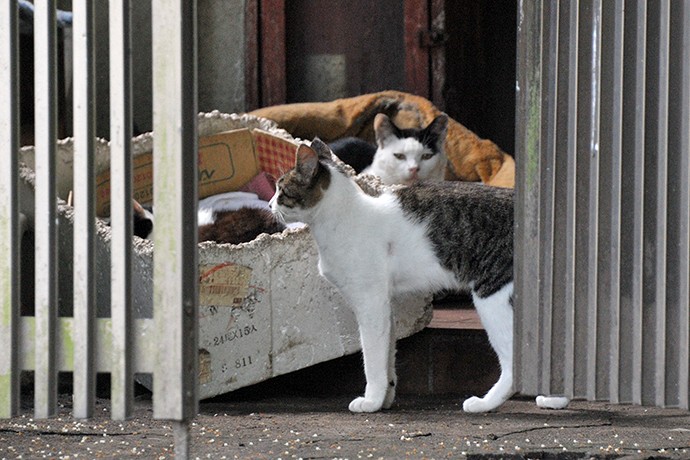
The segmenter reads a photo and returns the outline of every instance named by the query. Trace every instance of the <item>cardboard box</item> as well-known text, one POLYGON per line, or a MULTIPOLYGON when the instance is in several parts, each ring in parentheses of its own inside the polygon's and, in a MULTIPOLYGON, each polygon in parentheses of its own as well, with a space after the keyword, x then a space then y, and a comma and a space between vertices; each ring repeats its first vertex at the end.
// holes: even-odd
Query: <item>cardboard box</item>
MULTIPOLYGON (((258 129, 242 128, 199 137, 199 161, 198 165, 199 183, 199 197, 203 198, 220 193, 239 190, 262 170, 277 178, 292 167, 297 144, 293 141, 276 136, 268 132, 258 129)), ((132 161, 133 177, 133 198, 143 204, 150 204, 153 199, 153 156, 151 151, 134 156, 132 161)), ((96 214, 100 217, 109 216, 110 196, 110 176, 108 169, 96 176, 96 214)))

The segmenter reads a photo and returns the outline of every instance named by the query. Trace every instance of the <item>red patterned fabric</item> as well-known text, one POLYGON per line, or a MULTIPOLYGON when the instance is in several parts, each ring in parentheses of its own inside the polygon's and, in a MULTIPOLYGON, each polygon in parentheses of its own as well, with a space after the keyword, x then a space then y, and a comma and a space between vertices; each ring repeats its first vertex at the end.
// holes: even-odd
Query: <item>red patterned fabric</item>
POLYGON ((294 167, 297 144, 294 142, 274 136, 268 133, 257 129, 253 131, 256 151, 259 164, 259 169, 271 175, 275 180, 294 167))

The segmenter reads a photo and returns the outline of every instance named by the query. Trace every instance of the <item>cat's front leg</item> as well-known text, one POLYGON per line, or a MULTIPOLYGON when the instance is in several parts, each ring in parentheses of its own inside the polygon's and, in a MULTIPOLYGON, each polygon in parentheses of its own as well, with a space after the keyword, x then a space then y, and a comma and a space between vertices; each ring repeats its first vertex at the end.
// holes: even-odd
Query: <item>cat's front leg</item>
POLYGON ((392 316, 391 317, 391 325, 392 329, 390 335, 389 363, 388 364, 388 386, 383 405, 383 409, 389 409, 392 405, 395 399, 397 384, 397 375, 395 366, 396 344, 396 338, 392 316))
POLYGON ((359 326, 364 362, 364 368, 367 383, 364 396, 354 399, 349 406, 349 410, 353 412, 374 412, 391 405, 395 394, 395 375, 390 375, 390 369, 394 364, 394 352, 392 332, 392 319, 389 299, 374 295, 359 303, 355 310, 359 326))

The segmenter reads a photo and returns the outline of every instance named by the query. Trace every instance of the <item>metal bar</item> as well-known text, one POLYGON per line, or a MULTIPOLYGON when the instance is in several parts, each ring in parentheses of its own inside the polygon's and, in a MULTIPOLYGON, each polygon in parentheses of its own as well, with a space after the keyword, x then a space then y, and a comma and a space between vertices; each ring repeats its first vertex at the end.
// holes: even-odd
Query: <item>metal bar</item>
POLYGON ((597 347, 597 379, 594 399, 609 399, 614 402, 618 397, 618 381, 620 349, 619 345, 620 325, 620 259, 621 247, 620 238, 621 226, 620 222, 622 133, 623 43, 623 30, 624 4, 623 0, 603 1, 602 21, 601 100, 601 135, 599 233, 600 240, 598 258, 599 263, 598 278, 598 323, 605 326, 599 328, 597 347))
POLYGON ((567 142, 566 178, 565 241, 566 245, 565 298, 566 305, 564 322, 565 326, 565 332, 564 336, 565 346, 563 361, 564 371, 564 393, 571 398, 574 394, 575 368, 575 325, 577 252, 577 213, 577 170, 579 161, 577 157, 578 103, 578 93, 579 89, 578 74, 579 11, 577 2, 570 2, 567 33, 569 44, 567 60, 567 67, 564 69, 568 80, 568 105, 569 111, 566 124, 567 142))
POLYGON ((541 237, 542 253, 540 261, 541 267, 541 288, 539 309, 541 314, 540 341, 540 353, 538 357, 539 368, 539 393, 551 394, 551 378, 552 356, 551 344, 553 316, 554 252, 555 207, 556 185, 555 175, 557 162, 556 136, 558 93, 558 64, 559 2, 544 2, 542 15, 543 21, 542 69, 545 69, 542 76, 542 144, 541 159, 542 163, 540 192, 541 198, 541 237))
POLYGON ((198 354, 197 285, 198 280, 196 210, 197 195, 196 42, 196 2, 173 2, 162 0, 153 0, 153 20, 154 144, 154 201, 156 209, 156 229, 154 239, 156 254, 154 258, 154 319, 157 326, 158 358, 154 376, 154 417, 188 422, 198 411, 197 382, 198 354))
POLYGON ((14 0, 1 0, 0 5, 0 100, 4 101, 0 109, 0 144, 6 149, 0 157, 0 333, 0 349, 5 350, 0 355, 0 418, 10 418, 18 413, 20 392, 19 387, 18 341, 19 317, 19 262, 20 250, 17 180, 18 174, 19 124, 18 87, 18 24, 17 5, 14 0))
MULTIPOLYGON (((134 356, 133 366, 134 372, 149 373, 153 372, 155 366, 157 345, 151 338, 155 336, 155 327, 153 319, 148 318, 134 319, 132 326, 132 347, 137 350, 134 356)), ((94 346, 96 351, 95 356, 95 365, 98 373, 111 373, 113 364, 110 358, 113 344, 112 323, 112 318, 97 318, 95 328, 96 334, 94 346)), ((73 350, 74 344, 71 339, 75 330, 74 319, 70 317, 58 317, 58 329, 62 332, 56 342, 56 366, 59 372, 74 372, 73 350)), ((34 316, 22 316, 19 320, 18 333, 21 339, 21 354, 19 358, 19 369, 26 371, 35 370, 36 350, 33 342, 36 335, 36 322, 34 316)))
POLYGON ((674 167, 668 169, 668 245, 667 249, 668 275, 666 330, 666 354, 665 365, 666 371, 665 404, 688 409, 690 352, 690 170, 690 2, 671 2, 671 21, 669 93, 673 95, 669 102, 668 162, 674 167))
POLYGON ((563 297, 560 311, 561 317, 554 316, 554 327, 557 322, 562 325, 552 337, 552 348, 557 350, 552 370, 557 379, 562 381, 560 387, 552 390, 569 396, 573 395, 575 344, 575 319, 576 221, 577 128, 578 58, 577 48, 578 40, 578 10, 576 2, 562 1, 561 6, 559 52, 564 57, 558 61, 562 64, 558 71, 562 76, 563 84, 559 83, 559 91, 562 95, 563 106, 559 104, 563 113, 558 135, 563 138, 563 145, 558 147, 562 155, 559 183, 564 185, 562 200, 563 210, 556 232, 563 235, 560 251, 564 255, 560 274, 554 276, 561 280, 563 297))
POLYGON ((575 397, 588 396, 590 386, 594 383, 597 323, 596 284, 598 242, 597 238, 599 155, 599 79, 601 20, 601 5, 597 0, 578 2, 577 81, 577 129, 575 133, 576 152, 574 208, 574 239, 575 249, 572 321, 572 352, 568 354, 567 359, 572 359, 572 390, 575 397))
POLYGON ((572 338, 567 342, 571 348, 566 357, 572 368, 572 373, 568 380, 573 387, 568 393, 578 397, 584 397, 588 373, 586 367, 589 356, 588 344, 589 292, 596 287, 589 285, 590 247, 589 220, 590 216, 589 203, 590 179, 590 138, 592 126, 591 107, 593 94, 591 84, 591 57, 593 45, 592 1, 573 2, 573 9, 577 9, 577 37, 574 45, 577 53, 577 66, 574 70, 577 80, 577 104, 575 111, 577 129, 572 134, 575 138, 575 164, 573 216, 574 261, 572 311, 567 314, 572 323, 567 329, 572 329, 572 338))
POLYGON ((35 163, 36 175, 35 198, 36 204, 35 221, 35 293, 36 334, 35 411, 35 418, 45 418, 55 414, 57 394, 57 372, 55 362, 55 353, 57 310, 57 275, 56 198, 55 163, 56 145, 56 114, 57 110, 56 95, 56 39, 55 2, 51 0, 43 0, 35 2, 34 27, 35 110, 35 163))
POLYGON ((586 395, 590 399, 595 399, 597 386, 598 342, 601 327, 606 325, 600 323, 599 306, 597 302, 599 269, 599 196, 601 192, 599 182, 601 154, 600 150, 601 140, 600 124, 601 98, 601 58, 602 16, 602 0, 594 0, 592 4, 591 19, 592 47, 591 51, 590 78, 591 95, 589 109, 590 127, 588 152, 589 162, 589 193, 587 206, 588 210, 588 267, 586 308, 588 308, 586 329, 588 333, 586 344, 587 348, 587 361, 586 365, 587 385, 586 395))
POLYGON ((599 311, 600 307, 597 301, 598 293, 598 253, 600 249, 598 234, 599 221, 600 179, 600 142, 601 80, 602 0, 594 0, 591 13, 592 29, 591 71, 590 80, 591 85, 589 152, 588 237, 589 241, 588 254, 589 269, 587 281, 589 286, 587 301, 588 310, 587 329, 587 344, 588 350, 585 370, 587 377, 587 389, 586 393, 589 399, 596 399, 597 379, 597 371, 600 365, 599 360, 599 338, 601 332, 599 311))
MULTIPOLYGON (((137 350, 134 357, 133 367, 135 372, 146 373, 153 372, 156 359, 157 344, 150 337, 154 337, 155 329, 152 318, 134 319, 132 326, 133 347, 137 350)), ((112 318, 96 318, 95 355, 95 364, 97 372, 109 374, 112 370, 112 362, 110 355, 113 343, 112 318)), ((56 343, 56 366, 59 372, 74 372, 74 361, 72 353, 74 344, 70 339, 75 329, 73 317, 58 317, 58 330, 62 331, 56 343)), ((36 335, 36 322, 34 316, 21 316, 19 322, 18 332, 21 338, 21 348, 22 352, 19 358, 19 370, 35 370, 35 364, 36 350, 33 342, 36 335)))
POLYGON ((662 0, 659 5, 659 66, 658 111, 657 128, 658 132, 657 147, 657 175, 658 191, 656 212, 657 216, 657 230, 655 238, 657 254, 656 267, 656 295, 655 328, 656 332, 655 341, 655 405, 664 407, 666 399, 666 335, 666 313, 667 309, 666 296, 668 287, 667 280, 667 251, 668 173, 669 84, 669 73, 670 63, 669 59, 670 37, 670 0, 662 0))
POLYGON ((597 302, 599 267, 598 263, 599 253, 599 196, 601 192, 599 182, 601 154, 600 150, 601 140, 600 124, 601 98, 601 61, 602 17, 602 0, 593 0, 591 16, 592 26, 592 41, 590 83, 591 88, 589 145, 588 150, 589 158, 588 235, 589 240, 588 255, 589 266, 587 282, 588 287, 587 306, 588 310, 587 371, 587 396, 591 399, 596 399, 598 352, 598 341, 600 330, 599 313, 599 306, 597 302))
POLYGON ((515 315, 514 364, 515 388, 524 393, 534 394, 539 391, 536 373, 523 371, 529 364, 538 362, 538 329, 538 268, 531 257, 539 252, 538 224, 539 220, 539 194, 541 94, 541 2, 520 0, 519 5, 518 42, 518 66, 516 104, 516 155, 521 166, 516 170, 514 267, 515 277, 514 287, 515 315))
MULTIPOLYGON (((570 2, 558 2, 557 33, 557 68, 554 74, 557 104, 555 118, 553 174, 554 185, 553 202, 553 254, 566 254, 566 214, 568 195, 564 186, 568 181, 568 154, 569 150, 568 123, 572 100, 568 74, 563 69, 568 66, 571 45, 568 39, 570 28, 569 20, 570 2)), ((547 394, 565 394, 564 382, 565 326, 565 313, 568 307, 566 300, 566 268, 568 260, 564 257, 555 257, 552 262, 552 291, 551 295, 552 303, 549 325, 550 334, 543 339, 549 342, 548 348, 550 353, 549 366, 542 371, 550 379, 547 394)))
POLYGON ((657 406, 664 406, 666 398, 665 392, 666 364, 666 323, 667 259, 667 221, 668 199, 667 193, 668 179, 668 144, 669 82, 670 10, 670 0, 661 0, 659 4, 659 30, 658 73, 659 83, 656 97, 658 97, 656 154, 657 184, 656 222, 657 228, 655 239, 657 256, 655 266, 656 277, 655 304, 655 362, 654 401, 657 406))
POLYGON ((626 3, 624 27, 624 65, 625 73, 623 81, 623 177, 627 178, 622 182, 621 197, 621 225, 624 230, 621 235, 621 259, 620 324, 626 324, 619 337, 621 350, 626 350, 620 355, 619 390, 619 402, 628 402, 641 403, 642 346, 642 316, 643 252, 643 228, 645 129, 645 70, 643 64, 646 58, 646 1, 638 0, 633 3, 626 3))
POLYGON ((175 458, 185 459, 188 458, 191 440, 188 422, 180 421, 173 421, 173 430, 175 442, 174 450, 175 458))
POLYGON ((645 114, 644 206, 643 287, 642 324, 642 403, 663 405, 664 395, 666 280, 666 259, 667 165, 669 30, 670 13, 668 0, 648 4, 647 19, 645 114))
POLYGON ((118 420, 126 419, 131 413, 133 396, 132 345, 132 299, 131 276, 133 223, 132 210, 132 165, 131 161, 132 113, 131 30, 131 6, 128 0, 109 2, 110 29, 109 33, 110 59, 110 129, 111 227, 112 231, 111 246, 111 313, 113 324, 113 349, 111 357, 113 364, 111 379, 112 418, 118 420))
POLYGON ((78 418, 89 418, 93 414, 95 399, 95 383, 96 373, 94 361, 95 305, 95 273, 94 268, 95 232, 94 166, 95 134, 94 24, 93 3, 89 0, 75 0, 73 4, 73 38, 74 60, 74 145, 74 240, 81 243, 73 245, 74 255, 73 269, 74 295, 74 356, 75 368, 73 376, 74 395, 73 404, 74 416, 78 418))

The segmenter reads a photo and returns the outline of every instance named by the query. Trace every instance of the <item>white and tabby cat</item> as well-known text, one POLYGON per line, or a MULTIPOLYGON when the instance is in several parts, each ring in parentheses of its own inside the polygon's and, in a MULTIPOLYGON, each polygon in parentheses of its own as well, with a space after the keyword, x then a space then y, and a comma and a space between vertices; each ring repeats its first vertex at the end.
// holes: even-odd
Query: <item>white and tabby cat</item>
POLYGON ((424 129, 400 129, 384 114, 378 113, 373 121, 377 147, 357 138, 344 138, 330 144, 331 149, 342 160, 353 167, 357 173, 371 174, 380 177, 383 183, 388 185, 399 184, 409 185, 419 180, 443 181, 447 160, 444 150, 444 145, 448 121, 448 117, 444 114, 438 116, 424 129))
POLYGON ((364 395, 352 401, 348 408, 354 412, 371 412, 390 407, 394 400, 396 383, 395 346, 391 297, 401 293, 466 287, 471 289, 475 306, 502 368, 500 378, 484 397, 471 397, 462 406, 468 413, 494 410, 512 395, 513 331, 513 191, 478 184, 454 182, 433 182, 419 183, 374 197, 368 195, 332 161, 328 147, 316 138, 310 147, 302 144, 297 151, 296 166, 278 181, 276 193, 271 202, 273 212, 287 222, 307 222, 318 247, 320 273, 337 287, 353 308, 359 325, 367 385, 364 395))

